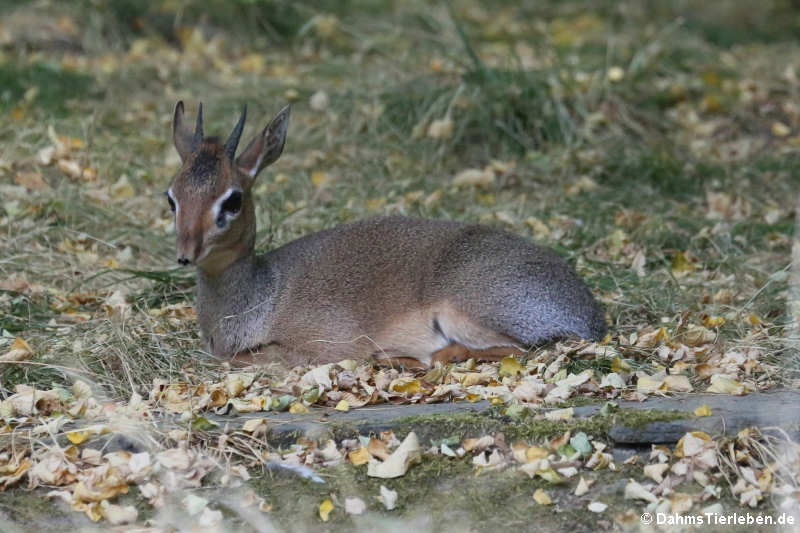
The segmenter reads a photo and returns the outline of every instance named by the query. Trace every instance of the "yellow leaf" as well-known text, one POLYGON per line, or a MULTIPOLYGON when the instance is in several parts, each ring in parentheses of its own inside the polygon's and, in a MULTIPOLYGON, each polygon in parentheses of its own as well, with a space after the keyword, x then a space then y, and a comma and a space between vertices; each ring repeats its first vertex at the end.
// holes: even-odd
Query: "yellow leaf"
POLYGON ((390 386, 390 390, 392 391, 410 395, 424 392, 418 379, 403 378, 395 379, 390 386))
POLYGON ((700 439, 707 442, 711 442, 712 438, 706 433, 701 431, 693 431, 686 434, 680 439, 676 445, 674 450, 674 454, 676 457, 683 458, 684 454, 683 446, 687 436, 691 436, 695 439, 700 439))
POLYGON ((702 321, 704 326, 707 328, 716 328, 721 326, 725 324, 725 318, 720 316, 711 316, 705 315, 702 321))
POLYGON ((481 395, 473 393, 468 392, 465 397, 465 398, 468 402, 473 403, 481 400, 481 395))
POLYGON ((94 522, 97 522, 103 518, 102 508, 99 503, 95 502, 86 503, 82 501, 77 501, 72 505, 73 509, 77 511, 81 511, 85 512, 88 517, 94 522))
POLYGON ((100 480, 91 488, 83 481, 78 482, 73 491, 73 499, 77 502, 98 502, 113 498, 120 494, 128 494, 129 488, 127 483, 113 474, 109 474, 107 478, 100 480))
POLYGON ((665 378, 661 389, 666 391, 679 392, 689 392, 693 391, 693 388, 689 381, 688 377, 684 375, 670 375, 665 378))
POLYGON ((340 400, 335 407, 336 410, 340 411, 345 412, 349 411, 350 407, 350 404, 346 401, 348 400, 340 400))
POLYGON ((353 465, 357 466, 368 463, 371 457, 369 453, 367 448, 363 447, 349 452, 348 457, 350 461, 353 465))
POLYGON ((642 391, 649 392, 658 390, 662 385, 664 381, 664 377, 658 378, 651 376, 645 375, 639 377, 637 383, 637 390, 642 391))
POLYGON ((293 414, 305 414, 309 412, 308 408, 303 404, 299 402, 295 402, 289 407, 289 412, 293 414))
POLYGON ((685 251, 680 251, 675 254, 671 266, 672 273, 676 276, 679 277, 684 275, 694 270, 695 266, 690 262, 685 251))
POLYGON ((683 343, 689 346, 700 346, 704 344, 712 343, 716 338, 716 333, 713 331, 704 327, 691 324, 688 327, 686 332, 683 337, 683 343))
POLYGON ((16 337, 7 353, 0 357, 0 361, 21 361, 30 358, 33 354, 33 350, 25 340, 20 337, 16 337))
POLYGON ((635 346, 645 348, 651 348, 656 346, 660 342, 669 342, 669 335, 666 328, 662 327, 652 331, 642 333, 636 341, 635 346))
POLYGON ((427 130, 427 135, 432 138, 437 139, 443 139, 451 137, 454 131, 454 122, 448 117, 441 119, 432 121, 427 130))
POLYGON ((608 69, 607 75, 610 82, 618 82, 622 80, 625 76, 625 72, 623 68, 618 66, 613 66, 608 69))
POLYGON ((615 356, 612 361, 611 368, 612 372, 619 373, 630 372, 633 368, 625 360, 618 356, 615 356))
POLYGON ((785 124, 781 122, 777 121, 772 124, 771 128, 772 132, 775 136, 782 137, 786 137, 791 133, 791 129, 785 124))
POLYGON ((549 496, 543 489, 539 488, 533 493, 533 498, 535 502, 541 505, 551 505, 552 501, 549 496))
POLYGON ((707 404, 704 404, 699 407, 693 411, 694 415, 699 417, 703 417, 710 416, 714 413, 712 411, 707 404))
POLYGON ((252 418, 254 419, 249 419, 244 423, 242 427, 242 431, 249 433, 259 433, 263 432, 266 428, 268 422, 266 418, 252 418))
POLYGON ((90 437, 93 432, 88 430, 81 430, 77 431, 67 432, 66 436, 70 442, 77 445, 82 443, 86 441, 90 437))
POLYGON ((331 175, 323 171, 313 171, 311 175, 311 181, 314 186, 318 188, 322 188, 332 181, 331 175))
POLYGON ((385 205, 387 201, 387 197, 380 197, 376 198, 372 198, 366 201, 366 208, 373 211, 381 209, 385 205))
POLYGON ((135 197, 136 191, 130 183, 127 176, 123 174, 115 183, 110 186, 110 193, 113 198, 119 200, 125 200, 135 197))
POLYGON ((711 383, 705 392, 739 395, 745 394, 745 389, 743 385, 734 379, 721 375, 713 375, 711 378, 711 383))
POLYGON ((326 522, 329 520, 329 516, 330 512, 334 509, 334 505, 330 499, 325 499, 319 506, 319 515, 322 520, 326 522))
POLYGON ((487 384, 492 378, 490 374, 473 372, 471 372, 463 375, 460 380, 461 384, 465 387, 477 385, 487 384))
POLYGON ((239 67, 242 71, 250 73, 260 73, 264 71, 266 62, 265 58, 262 54, 252 53, 242 58, 239 62, 239 67))
POLYGON ((551 468, 537 470, 536 474, 542 478, 550 483, 556 484, 561 483, 564 481, 562 477, 551 468))
POLYGON ((525 454, 525 458, 526 462, 531 462, 540 459, 546 458, 550 453, 544 448, 537 446, 531 446, 526 449, 525 454))
POLYGON ((493 184, 495 180, 495 174, 490 170, 485 170, 470 168, 461 171, 455 175, 451 182, 452 185, 458 187, 468 186, 483 187, 487 187, 493 184))
POLYGON ((500 364, 499 373, 499 377, 514 376, 523 372, 524 368, 516 359, 514 356, 509 355, 502 360, 500 364))

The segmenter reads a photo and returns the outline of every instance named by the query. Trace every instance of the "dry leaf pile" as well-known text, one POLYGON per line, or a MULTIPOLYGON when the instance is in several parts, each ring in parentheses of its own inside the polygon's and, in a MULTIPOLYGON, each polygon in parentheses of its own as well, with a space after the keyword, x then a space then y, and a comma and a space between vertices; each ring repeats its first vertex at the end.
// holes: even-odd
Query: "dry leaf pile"
MULTIPOLYGON (((424 451, 413 431, 400 442, 391 431, 344 441, 298 441, 288 450, 270 450, 263 438, 269 429, 269 418, 249 418, 239 431, 230 431, 205 416, 270 411, 308 412, 311 406, 328 406, 343 411, 371 404, 486 400, 505 407, 509 415, 514 409, 554 405, 577 395, 645 400, 649 395, 697 390, 741 394, 769 386, 774 369, 764 362, 760 350, 717 347, 713 317, 705 317, 705 325, 681 324, 672 332, 663 327, 593 343, 582 342, 560 343, 531 355, 525 363, 510 355, 498 363, 465 362, 436 367, 426 372, 379 367, 352 360, 310 368, 295 367, 280 381, 258 371, 234 371, 217 381, 155 381, 147 399, 135 393, 127 403, 96 400, 90 386, 78 380, 70 389, 55 387, 46 391, 19 384, 14 394, 0 403, 0 437, 5 436, 0 454, 0 489, 16 485, 51 488, 47 496, 60 498, 95 521, 105 519, 114 524, 135 522, 137 509, 112 503, 134 485, 153 507, 162 507, 170 494, 210 484, 228 486, 249 480, 249 468, 268 465, 320 482, 325 482, 314 470, 344 463, 366 467, 367 476, 387 479, 401 476, 431 453, 454 458, 470 457, 478 472, 514 468, 527 475, 557 485, 579 476, 575 494, 589 492, 591 480, 578 475, 602 469, 620 470, 606 444, 581 433, 564 435, 545 443, 506 442, 502 434, 441 443, 424 451), (89 444, 108 435, 136 435, 139 452, 119 450, 104 452, 89 444), (591 368, 576 373, 567 371, 571 362, 604 360, 611 372, 602 375, 591 368), (663 363, 649 371, 633 369, 643 357, 663 363), (156 421, 171 417, 178 422, 172 429, 159 429, 156 421)), ((640 480, 629 483, 625 496, 646 501, 650 507, 680 512, 719 496, 723 480, 744 505, 755 506, 767 496, 780 496, 791 502, 796 495, 799 446, 788 442, 779 446, 752 429, 723 444, 698 431, 686 435, 673 450, 655 446, 640 480), (692 480, 704 488, 696 495, 674 490, 680 484, 692 480)), ((181 502, 185 510, 203 524, 216 524, 223 518, 219 511, 190 498, 181 502)), ((324 520, 339 506, 354 515, 364 511, 358 500, 343 504, 335 499, 321 505, 318 514, 324 520)), ((23 339, 16 340, 3 360, 19 361, 31 356, 33 351, 23 339)), ((535 415, 554 421, 572 419, 571 407, 535 415)), ((383 493, 377 497, 388 510, 396 505, 397 494, 383 493)), ((539 505, 550 505, 553 497, 543 490, 532 497, 539 505)), ((602 501, 590 501, 588 509, 599 514, 606 510, 602 501)), ((270 506, 253 495, 252 501, 265 511, 270 506)), ((753 335, 759 335, 758 323, 754 323, 753 335)), ((700 407, 696 416, 709 415, 700 407)))

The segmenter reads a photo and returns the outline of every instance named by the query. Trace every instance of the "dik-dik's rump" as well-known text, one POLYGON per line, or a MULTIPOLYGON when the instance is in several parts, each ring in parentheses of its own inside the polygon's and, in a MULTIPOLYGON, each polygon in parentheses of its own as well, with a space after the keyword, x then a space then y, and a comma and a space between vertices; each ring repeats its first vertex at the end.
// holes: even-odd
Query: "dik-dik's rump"
POLYGON ((289 107, 285 108, 236 156, 246 114, 245 109, 227 141, 203 135, 202 105, 193 131, 185 124, 183 103, 176 105, 172 136, 183 163, 166 193, 176 218, 178 263, 197 265, 197 315, 203 335, 214 355, 244 362, 324 363, 349 358, 369 358, 415 366, 430 366, 433 362, 475 357, 492 360, 560 337, 600 338, 606 329, 602 311, 589 290, 564 260, 549 249, 539 247, 518 236, 488 227, 454 222, 395 217, 369 219, 308 235, 261 256, 254 255, 255 221, 252 186, 260 171, 281 156, 289 123, 289 107))

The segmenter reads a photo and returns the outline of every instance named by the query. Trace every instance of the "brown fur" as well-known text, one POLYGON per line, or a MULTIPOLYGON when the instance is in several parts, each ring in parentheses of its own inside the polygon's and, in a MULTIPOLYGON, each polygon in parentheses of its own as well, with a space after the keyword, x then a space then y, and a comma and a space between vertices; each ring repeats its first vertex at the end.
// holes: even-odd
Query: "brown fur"
POLYGON ((515 235, 484 226, 397 217, 369 219, 306 236, 258 258, 254 253, 255 220, 251 188, 257 172, 280 156, 288 122, 288 109, 284 109, 235 161, 230 161, 217 140, 206 139, 192 151, 181 105, 176 110, 174 136, 184 164, 170 186, 177 205, 178 257, 198 266, 197 309, 199 325, 211 351, 217 356, 252 363, 281 361, 288 365, 333 362, 348 358, 374 358, 385 363, 419 367, 471 357, 494 359, 522 353, 533 345, 564 336, 600 337, 606 329, 600 308, 584 284, 560 257, 515 235), (242 192, 241 211, 218 229, 212 209, 234 188, 242 192))

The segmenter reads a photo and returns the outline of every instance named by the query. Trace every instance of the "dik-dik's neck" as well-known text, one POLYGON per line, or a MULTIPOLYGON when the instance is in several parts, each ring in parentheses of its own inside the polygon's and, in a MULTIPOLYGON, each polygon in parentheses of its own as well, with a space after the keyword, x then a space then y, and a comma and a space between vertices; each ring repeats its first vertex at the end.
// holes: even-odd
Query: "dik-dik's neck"
POLYGON ((197 272, 197 282, 198 292, 210 294, 217 294, 223 297, 228 294, 238 286, 245 285, 249 285, 249 281, 255 274, 255 256, 251 249, 249 252, 227 263, 224 268, 208 268, 198 267, 197 272))
POLYGON ((268 333, 271 313, 274 305, 274 297, 275 285, 268 264, 260 261, 252 253, 238 259, 221 272, 213 273, 198 268, 196 306, 199 326, 212 351, 218 356, 230 356, 239 351, 246 350, 264 342, 263 336, 268 333))

